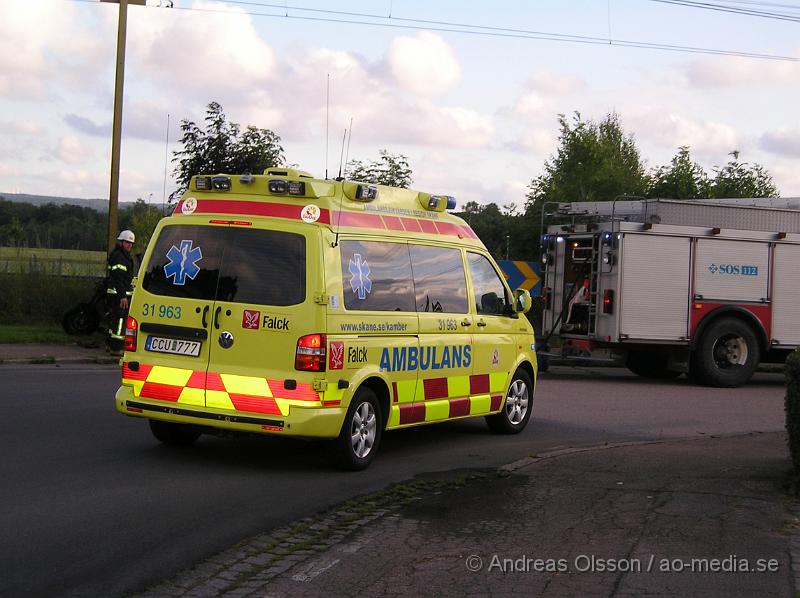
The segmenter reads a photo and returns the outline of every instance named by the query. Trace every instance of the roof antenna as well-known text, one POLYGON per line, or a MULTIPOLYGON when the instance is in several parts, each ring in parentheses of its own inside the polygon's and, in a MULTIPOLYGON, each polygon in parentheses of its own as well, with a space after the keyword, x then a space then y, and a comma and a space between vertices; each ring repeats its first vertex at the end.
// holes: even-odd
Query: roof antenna
MULTIPOLYGON (((339 232, 343 199, 344 192, 342 184, 339 195, 340 196, 339 207, 338 211, 336 213, 336 228, 334 244, 331 246, 336 247, 338 244, 339 232)), ((344 179, 342 176, 342 155, 344 154, 345 140, 347 133, 347 129, 345 129, 343 134, 342 149, 340 155, 339 176, 334 180, 341 184, 344 179)))
POLYGON ((347 135, 347 129, 344 129, 342 143, 340 154, 340 161, 338 175, 336 180, 340 181, 343 180, 342 173, 342 162, 344 154, 345 146, 345 142, 347 135))
POLYGON ((328 72, 327 76, 326 97, 326 137, 325 160, 325 179, 328 180, 328 168, 329 138, 329 107, 330 85, 330 75, 328 72))
POLYGON ((345 169, 345 174, 347 171, 347 166, 349 158, 349 152, 350 142, 352 135, 353 116, 351 116, 348 136, 347 141, 347 150, 346 150, 344 163, 345 169))

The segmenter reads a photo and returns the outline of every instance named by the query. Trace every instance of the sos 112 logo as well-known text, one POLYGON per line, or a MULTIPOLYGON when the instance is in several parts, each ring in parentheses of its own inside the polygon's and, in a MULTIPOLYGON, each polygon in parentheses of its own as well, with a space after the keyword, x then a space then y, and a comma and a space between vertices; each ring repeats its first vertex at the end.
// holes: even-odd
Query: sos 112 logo
POLYGON ((724 264, 716 265, 718 264, 711 264, 707 269, 713 274, 731 275, 752 276, 758 276, 758 266, 752 265, 724 264))

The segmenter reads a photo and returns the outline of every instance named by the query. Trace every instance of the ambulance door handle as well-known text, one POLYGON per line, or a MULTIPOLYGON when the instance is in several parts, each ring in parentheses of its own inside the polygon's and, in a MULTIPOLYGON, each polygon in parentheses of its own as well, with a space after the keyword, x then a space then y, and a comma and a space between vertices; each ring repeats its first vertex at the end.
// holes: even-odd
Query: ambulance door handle
POLYGON ((214 318, 214 325, 216 329, 219 329, 219 323, 218 321, 219 315, 221 311, 221 306, 218 306, 215 311, 214 318))
POLYGON ((485 321, 481 320, 480 319, 477 323, 477 326, 480 327, 484 327, 487 325, 485 321))
POLYGON ((470 326, 471 325, 471 321, 466 319, 461 321, 461 326, 466 327, 470 326))
POLYGON ((207 328, 208 325, 206 319, 209 310, 209 306, 207 305, 206 305, 203 310, 202 315, 202 324, 203 328, 207 328))

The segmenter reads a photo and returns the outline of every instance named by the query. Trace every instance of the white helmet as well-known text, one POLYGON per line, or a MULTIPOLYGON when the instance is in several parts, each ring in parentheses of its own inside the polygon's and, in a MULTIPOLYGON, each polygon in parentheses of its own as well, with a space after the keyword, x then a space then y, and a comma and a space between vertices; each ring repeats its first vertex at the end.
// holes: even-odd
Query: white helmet
POLYGON ((133 232, 129 230, 123 230, 116 239, 119 241, 126 241, 131 243, 135 243, 135 236, 133 232))

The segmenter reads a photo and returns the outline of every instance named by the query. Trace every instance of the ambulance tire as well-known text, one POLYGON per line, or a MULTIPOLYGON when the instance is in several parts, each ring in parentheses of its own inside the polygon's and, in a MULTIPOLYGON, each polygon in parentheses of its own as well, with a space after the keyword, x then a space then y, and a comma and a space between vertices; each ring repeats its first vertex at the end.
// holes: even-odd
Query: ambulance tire
POLYGON ((336 452, 339 467, 349 471, 361 471, 369 466, 378 450, 382 435, 383 421, 380 404, 373 390, 367 387, 360 387, 351 401, 339 436, 336 440, 336 452))
POLYGON ((680 376, 681 372, 668 369, 668 355, 663 352, 639 350, 629 352, 626 361, 626 367, 633 373, 643 378, 668 380, 676 378, 680 376))
POLYGON ((691 372, 694 378, 702 384, 715 387, 738 387, 749 381, 753 374, 760 359, 760 349, 757 337, 751 326, 739 319, 729 317, 713 321, 704 332, 692 355, 691 362, 691 372))
POLYGON ((529 375, 524 369, 518 369, 512 379, 501 412, 486 417, 486 422, 492 432, 499 434, 515 434, 521 432, 526 426, 531 416, 533 404, 533 384, 529 375))
POLYGON ((192 426, 184 424, 179 424, 150 419, 149 423, 151 431, 155 438, 166 445, 175 446, 188 446, 194 443, 200 437, 200 432, 192 426))

